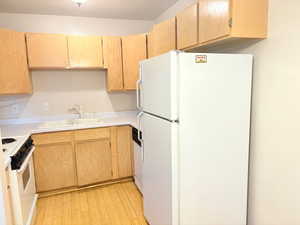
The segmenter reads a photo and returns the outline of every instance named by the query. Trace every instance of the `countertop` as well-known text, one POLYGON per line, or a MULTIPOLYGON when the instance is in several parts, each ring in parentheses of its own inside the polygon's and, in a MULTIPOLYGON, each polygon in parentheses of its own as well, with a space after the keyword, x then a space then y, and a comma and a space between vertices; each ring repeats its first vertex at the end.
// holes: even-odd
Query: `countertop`
POLYGON ((41 125, 47 120, 43 121, 28 123, 29 122, 24 123, 0 124, 1 134, 2 132, 2 137, 26 136, 31 134, 62 131, 84 129, 94 128, 107 127, 115 126, 128 125, 137 128, 137 112, 127 112, 123 113, 121 112, 119 113, 114 113, 110 115, 112 116, 107 115, 104 117, 98 117, 101 119, 101 123, 90 125, 76 125, 72 126, 41 128, 41 125))
MULTIPOLYGON (((90 125, 76 125, 72 126, 41 128, 41 125, 46 122, 52 121, 56 121, 51 117, 48 121, 46 118, 40 119, 34 119, 26 120, 23 124, 21 120, 0 121, 0 126, 2 137, 10 137, 25 136, 29 136, 33 134, 42 133, 62 131, 75 130, 83 129, 96 128, 116 126, 129 125, 133 127, 137 128, 137 112, 121 112, 117 113, 106 113, 101 116, 100 114, 97 118, 101 119, 101 123, 90 125)), ((10 162, 10 157, 5 153, 5 166, 7 167, 10 162)), ((57 121, 64 119, 70 119, 70 117, 65 117, 61 116, 57 121)))

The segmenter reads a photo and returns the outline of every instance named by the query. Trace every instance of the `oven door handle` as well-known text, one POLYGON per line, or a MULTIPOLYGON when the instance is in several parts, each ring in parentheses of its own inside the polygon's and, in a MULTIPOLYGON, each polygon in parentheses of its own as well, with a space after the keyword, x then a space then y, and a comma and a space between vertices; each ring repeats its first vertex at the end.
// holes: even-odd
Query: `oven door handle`
POLYGON ((24 171, 27 167, 27 165, 28 165, 34 151, 35 151, 35 147, 33 146, 31 150, 27 156, 26 159, 22 164, 21 168, 18 170, 17 169, 17 173, 23 173, 24 171))

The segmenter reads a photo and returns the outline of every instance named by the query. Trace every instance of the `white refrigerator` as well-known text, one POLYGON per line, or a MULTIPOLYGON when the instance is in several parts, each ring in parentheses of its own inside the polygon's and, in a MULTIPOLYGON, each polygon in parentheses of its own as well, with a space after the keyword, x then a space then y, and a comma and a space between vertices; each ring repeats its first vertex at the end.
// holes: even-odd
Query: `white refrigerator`
POLYGON ((143 181, 144 215, 150 225, 246 225, 247 215, 248 171, 252 72, 253 57, 249 55, 185 53, 177 51, 173 51, 166 54, 140 62, 140 78, 138 82, 137 103, 141 112, 138 117, 139 128, 142 132, 143 166, 143 181))

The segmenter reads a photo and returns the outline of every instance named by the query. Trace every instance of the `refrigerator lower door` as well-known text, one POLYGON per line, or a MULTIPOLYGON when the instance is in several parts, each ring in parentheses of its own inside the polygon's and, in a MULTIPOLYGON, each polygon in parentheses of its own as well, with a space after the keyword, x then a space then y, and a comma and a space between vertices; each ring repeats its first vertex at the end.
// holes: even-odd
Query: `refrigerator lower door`
POLYGON ((141 121, 142 122, 143 142, 144 159, 143 170, 143 185, 144 207, 144 214, 150 225, 176 225, 178 220, 177 215, 178 203, 177 196, 177 142, 177 123, 173 123, 148 114, 143 114, 141 121))
POLYGON ((142 61, 140 65, 141 76, 140 87, 141 88, 140 92, 141 100, 139 101, 141 105, 141 109, 146 112, 174 121, 178 119, 178 72, 177 74, 178 66, 178 55, 179 53, 175 51, 170 52, 147 60, 142 61))

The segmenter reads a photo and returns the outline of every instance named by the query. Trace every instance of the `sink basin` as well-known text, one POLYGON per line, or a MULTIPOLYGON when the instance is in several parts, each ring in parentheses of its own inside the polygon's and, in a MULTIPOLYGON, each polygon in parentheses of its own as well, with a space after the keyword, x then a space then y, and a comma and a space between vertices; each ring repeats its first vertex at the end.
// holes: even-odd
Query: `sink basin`
POLYGON ((95 124, 101 123, 104 122, 100 119, 94 118, 89 119, 88 117, 87 119, 83 118, 84 119, 74 119, 73 122, 74 125, 83 125, 88 124, 86 125, 95 124))
POLYGON ((103 122, 101 119, 93 118, 81 118, 83 119, 78 119, 66 120, 56 121, 46 122, 41 125, 40 128, 62 128, 76 126, 92 125, 96 125, 103 122))
POLYGON ((64 120, 60 121, 56 121, 46 122, 41 125, 40 128, 53 128, 68 127, 73 126, 73 121, 71 120, 64 120))

